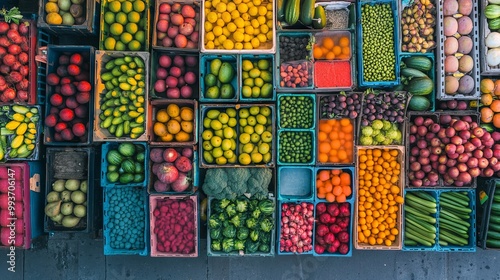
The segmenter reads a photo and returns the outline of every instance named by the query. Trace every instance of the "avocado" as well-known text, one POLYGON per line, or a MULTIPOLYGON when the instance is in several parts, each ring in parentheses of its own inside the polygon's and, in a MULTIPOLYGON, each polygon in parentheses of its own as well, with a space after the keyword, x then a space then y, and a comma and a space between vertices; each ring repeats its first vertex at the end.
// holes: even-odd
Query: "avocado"
POLYGON ((223 62, 219 70, 218 77, 219 81, 224 84, 225 83, 230 83, 232 80, 234 76, 234 70, 231 64, 227 62, 223 62))

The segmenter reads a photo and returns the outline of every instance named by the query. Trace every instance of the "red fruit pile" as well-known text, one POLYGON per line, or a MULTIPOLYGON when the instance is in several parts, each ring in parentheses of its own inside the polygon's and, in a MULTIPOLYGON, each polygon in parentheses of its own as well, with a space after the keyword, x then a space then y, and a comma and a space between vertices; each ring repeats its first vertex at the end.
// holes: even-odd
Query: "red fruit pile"
POLYGON ((308 252, 312 250, 312 241, 314 218, 314 205, 311 203, 302 202, 300 203, 283 203, 281 207, 281 221, 280 244, 280 252, 303 253, 308 252))
POLYGON ((167 55, 161 55, 158 59, 158 68, 156 72, 156 79, 154 85, 155 92, 157 95, 166 93, 166 97, 170 99, 189 98, 193 97, 194 88, 197 88, 196 84, 198 81, 198 58, 195 56, 184 56, 176 55, 172 57, 167 55))
POLYGON ((23 202, 23 195, 22 191, 23 187, 23 169, 19 166, 2 165, 0 168, 0 243, 4 246, 9 246, 13 245, 18 246, 22 246, 24 242, 24 228, 23 211, 24 207, 23 202), (13 218, 17 218, 14 221, 13 218))
POLYGON ((29 54, 30 49, 29 38, 29 30, 28 23, 7 23, 0 20, 0 102, 27 102, 29 98, 29 71, 30 73, 29 63, 30 59, 29 54))
POLYGON ((349 253, 350 228, 349 228, 351 216, 349 203, 345 202, 346 203, 318 203, 316 206, 316 225, 315 244, 314 249, 317 254, 332 253, 338 253, 344 255, 349 253))
POLYGON ((192 172, 193 168, 193 149, 190 147, 176 149, 172 148, 163 149, 161 148, 153 148, 150 152, 150 158, 153 163, 152 168, 152 172, 155 178, 153 187, 156 192, 166 192, 170 191, 179 192, 183 192, 189 189, 192 185, 193 176, 192 172))
POLYGON ((154 228, 152 233, 156 236, 157 243, 156 248, 159 252, 183 254, 190 254, 195 252, 196 236, 197 232, 196 231, 195 216, 196 211, 194 201, 191 199, 180 200, 176 199, 162 198, 157 198, 157 205, 153 212, 154 218, 154 228))
POLYGON ((87 136, 87 132, 89 120, 88 109, 91 94, 92 86, 89 80, 89 65, 84 54, 77 53, 60 55, 58 61, 58 66, 55 73, 50 73, 46 78, 48 86, 51 86, 47 95, 51 97, 49 101, 51 106, 49 114, 45 120, 45 125, 50 128, 54 128, 53 141, 85 141, 87 136))
POLYGON ((161 3, 159 6, 159 12, 156 26, 157 46, 195 49, 198 45, 199 37, 199 25, 196 18, 199 18, 199 12, 195 11, 196 6, 189 4, 185 4, 175 3, 171 4, 167 3, 161 3))

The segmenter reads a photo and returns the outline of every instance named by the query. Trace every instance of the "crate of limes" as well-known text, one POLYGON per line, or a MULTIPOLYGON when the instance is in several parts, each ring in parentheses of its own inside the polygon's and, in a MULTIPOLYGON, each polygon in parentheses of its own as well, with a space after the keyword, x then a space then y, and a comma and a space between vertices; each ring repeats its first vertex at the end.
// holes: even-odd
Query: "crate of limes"
POLYGON ((99 46, 99 50, 134 51, 149 51, 149 38, 150 4, 149 0, 103 0, 101 3, 101 16, 100 20, 101 24, 99 46))
POLYGON ((241 61, 240 63, 241 67, 240 82, 241 87, 240 100, 244 102, 274 101, 276 97, 273 77, 274 59, 274 55, 241 55, 239 57, 241 61))
POLYGON ((262 104, 257 105, 237 105, 201 106, 201 113, 202 125, 200 129, 202 145, 200 149, 201 167, 219 167, 246 166, 250 165, 255 166, 269 167, 274 166, 273 148, 275 145, 274 129, 275 125, 275 110, 274 105, 262 104))

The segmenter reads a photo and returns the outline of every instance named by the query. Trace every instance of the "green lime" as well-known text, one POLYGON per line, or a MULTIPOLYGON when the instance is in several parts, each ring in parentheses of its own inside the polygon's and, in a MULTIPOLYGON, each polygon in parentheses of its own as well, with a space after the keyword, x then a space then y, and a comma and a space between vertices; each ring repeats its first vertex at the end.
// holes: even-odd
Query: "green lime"
POLYGON ((142 12, 145 10, 145 4, 144 2, 140 0, 136 0, 135 2, 134 0, 133 7, 134 11, 141 13, 142 12))
POLYGON ((141 19, 141 17, 139 13, 134 11, 133 11, 129 13, 128 12, 128 17, 127 17, 129 22, 135 23, 139 23, 139 22, 141 19))
POLYGON ((118 0, 114 0, 116 1, 109 2, 108 6, 110 11, 116 13, 118 13, 121 9, 121 4, 118 0))
POLYGON ((125 29, 128 33, 133 34, 134 34, 138 31, 138 27, 136 23, 127 23, 125 27, 125 29))
POLYGON ((115 21, 115 14, 111 12, 110 13, 109 11, 104 14, 104 19, 105 23, 109 24, 110 25, 114 23, 115 21))
POLYGON ((120 51, 126 51, 127 47, 127 46, 120 41, 117 41, 116 44, 115 50, 120 51))
POLYGON ((112 25, 111 23, 110 29, 110 33, 117 36, 121 35, 123 32, 123 26, 119 23, 113 23, 112 25))
POLYGON ((129 42, 128 45, 129 50, 134 51, 139 51, 141 48, 141 44, 140 42, 136 40, 133 40, 129 42))
POLYGON ((246 98, 251 98, 252 96, 252 88, 249 86, 246 85, 242 87, 242 96, 246 98))
POLYGON ((141 30, 142 31, 137 31, 137 33, 135 33, 135 39, 141 43, 142 44, 144 44, 145 40, 145 32, 141 30))
POLYGON ((132 3, 128 1, 126 1, 121 3, 121 9, 124 13, 128 13, 132 11, 133 7, 132 3))
POLYGON ((268 69, 270 64, 269 61, 270 60, 262 59, 260 60, 259 60, 257 64, 259 69, 262 70, 266 70, 268 69))
POLYGON ((128 20, 127 22, 127 14, 123 13, 124 12, 120 12, 115 15, 115 20, 116 22, 121 24, 123 25, 127 24, 128 20))
POLYGON ((125 43, 123 44, 128 44, 131 40, 132 42, 133 37, 130 33, 126 32, 123 32, 120 37, 121 42, 125 43))

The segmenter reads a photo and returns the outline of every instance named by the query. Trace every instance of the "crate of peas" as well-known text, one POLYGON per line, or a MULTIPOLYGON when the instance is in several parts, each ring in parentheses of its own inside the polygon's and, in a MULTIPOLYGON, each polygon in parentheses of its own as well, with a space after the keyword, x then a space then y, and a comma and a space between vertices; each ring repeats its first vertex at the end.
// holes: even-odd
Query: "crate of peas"
POLYGON ((316 98, 314 94, 278 94, 278 124, 280 129, 313 129, 315 126, 316 113, 314 108, 315 106, 316 98))
POLYGON ((147 198, 147 193, 145 188, 138 186, 137 187, 125 188, 115 187, 103 189, 103 225, 104 247, 104 255, 136 255, 147 256, 149 253, 149 202, 147 198))
POLYGON ((293 130, 282 130, 278 132, 278 165, 312 165, 315 161, 315 130, 293 130))

